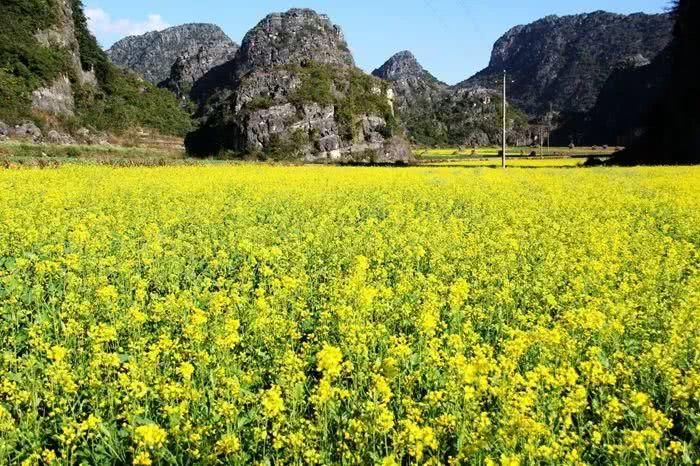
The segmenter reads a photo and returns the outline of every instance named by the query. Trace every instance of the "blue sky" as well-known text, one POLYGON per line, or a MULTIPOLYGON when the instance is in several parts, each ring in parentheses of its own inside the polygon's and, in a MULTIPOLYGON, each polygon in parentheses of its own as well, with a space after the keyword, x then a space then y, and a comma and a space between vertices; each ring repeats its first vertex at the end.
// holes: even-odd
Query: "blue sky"
POLYGON ((274 11, 284 11, 293 7, 307 7, 328 14, 334 22, 342 27, 359 67, 371 72, 397 51, 408 49, 415 54, 423 66, 439 78, 451 84, 461 81, 487 65, 494 41, 513 26, 530 22, 550 14, 562 15, 604 10, 622 13, 644 12, 652 13, 665 11, 670 0, 354 0, 350 1, 310 0, 285 1, 281 0, 84 0, 93 31, 102 45, 107 47, 123 36, 190 22, 210 22, 221 26, 232 39, 240 43, 245 33, 267 14, 274 11))

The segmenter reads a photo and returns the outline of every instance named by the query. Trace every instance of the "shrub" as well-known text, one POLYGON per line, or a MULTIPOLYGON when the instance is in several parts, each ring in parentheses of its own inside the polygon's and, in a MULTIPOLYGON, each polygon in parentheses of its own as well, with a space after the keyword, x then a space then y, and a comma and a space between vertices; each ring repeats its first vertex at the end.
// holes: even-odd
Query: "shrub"
POLYGON ((269 159, 276 161, 298 160, 303 153, 306 147, 310 143, 308 135, 302 130, 298 130, 285 137, 277 134, 272 135, 269 142, 265 145, 263 157, 269 159))
POLYGON ((301 80, 301 84, 298 88, 289 98, 290 102, 298 108, 310 103, 315 103, 322 106, 335 106, 336 118, 339 124, 342 136, 347 139, 352 139, 356 133, 356 126, 359 116, 370 114, 376 114, 382 116, 387 123, 384 133, 386 137, 391 137, 398 128, 398 124, 392 113, 386 94, 388 84, 364 73, 360 70, 311 62, 303 66, 292 66, 288 68, 297 74, 301 80))
POLYGON ((305 66, 292 67, 301 79, 301 84, 298 88, 289 98, 290 102, 295 106, 300 107, 309 103, 316 103, 322 106, 334 105, 335 99, 332 92, 334 83, 334 71, 331 66, 312 63, 305 66))
POLYGON ((256 96, 250 101, 245 105, 245 109, 252 112, 260 110, 268 109, 274 105, 274 100, 269 96, 256 96))

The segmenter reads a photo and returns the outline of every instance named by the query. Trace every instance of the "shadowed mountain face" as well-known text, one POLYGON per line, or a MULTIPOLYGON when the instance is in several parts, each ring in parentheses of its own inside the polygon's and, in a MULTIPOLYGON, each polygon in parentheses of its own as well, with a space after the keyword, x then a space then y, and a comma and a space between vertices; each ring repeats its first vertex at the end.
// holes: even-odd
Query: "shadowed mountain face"
POLYGON ((548 111, 551 104, 556 111, 567 113, 588 111, 594 106, 601 90, 612 73, 619 65, 634 62, 638 64, 651 62, 669 43, 672 37, 673 19, 669 14, 648 15, 644 14, 623 15, 600 12, 562 17, 550 16, 530 24, 513 28, 496 42, 488 67, 457 86, 459 88, 478 86, 495 88, 502 77, 503 70, 507 70, 513 81, 510 92, 513 103, 531 115, 540 115, 548 111))
MULTIPOLYGON (((696 164, 700 162, 700 83, 694 70, 700 51, 700 3, 696 0, 679 0, 675 10, 676 23, 674 31, 674 39, 668 50, 671 74, 654 105, 649 108, 645 119, 646 127, 644 133, 628 148, 613 159, 613 163, 626 164, 696 164)), ((621 86, 634 86, 640 76, 632 75, 621 86)))
POLYGON ((650 116, 658 102, 664 95, 670 84, 673 60, 670 45, 649 64, 642 61, 626 63, 616 68, 603 86, 595 105, 589 112, 577 115, 564 121, 563 125, 554 132, 552 139, 556 145, 565 145, 573 142, 577 145, 605 145, 628 146, 638 140, 648 128, 650 116))
POLYGON ((238 47, 218 26, 207 24, 187 24, 156 32, 149 32, 143 35, 126 37, 113 45, 107 52, 111 61, 120 67, 132 70, 154 84, 158 84, 167 79, 175 81, 191 81, 190 77, 201 77, 203 69, 209 69, 233 58, 238 47), (179 63, 174 76, 171 76, 171 69, 177 60, 179 63))
POLYGON ((235 59, 210 71, 193 89, 199 108, 200 128, 187 136, 186 143, 189 152, 196 155, 208 155, 224 151, 278 159, 301 159, 312 162, 369 163, 406 163, 413 158, 407 143, 394 136, 391 95, 387 84, 357 69, 341 30, 326 17, 308 9, 293 9, 287 12, 270 14, 246 35, 235 59))
MULTIPOLYGON (((373 75, 390 83, 395 94, 394 102, 397 113, 414 143, 428 146, 439 145, 454 145, 477 146, 500 143, 502 136, 502 99, 499 92, 476 86, 459 88, 449 86, 437 79, 422 67, 411 52, 403 51, 393 56, 383 65, 372 73, 373 75)), ((510 136, 512 143, 522 143, 526 141, 527 118, 516 109, 509 107, 510 136)))
POLYGON ((185 102, 190 99, 196 102, 198 98, 194 90, 195 86, 204 81, 234 58, 239 48, 235 43, 223 44, 217 40, 203 43, 194 51, 187 51, 177 58, 171 68, 169 77, 160 83, 159 86, 168 89, 185 102))

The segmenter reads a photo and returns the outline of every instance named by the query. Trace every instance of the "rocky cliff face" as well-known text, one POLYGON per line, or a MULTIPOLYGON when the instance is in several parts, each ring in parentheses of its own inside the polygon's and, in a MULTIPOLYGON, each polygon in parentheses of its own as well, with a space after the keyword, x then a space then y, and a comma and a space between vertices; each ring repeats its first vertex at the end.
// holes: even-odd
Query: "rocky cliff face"
POLYGON ((196 83, 191 92, 192 99, 199 104, 204 103, 213 96, 220 97, 227 94, 245 74, 253 70, 292 64, 304 64, 312 61, 316 63, 339 66, 354 66, 354 60, 345 40, 341 29, 332 23, 326 15, 320 15, 310 9, 292 9, 285 13, 273 13, 264 18, 257 26, 247 33, 239 51, 233 60, 220 66, 214 68, 196 83))
POLYGON ((118 41, 107 51, 107 55, 114 64, 138 73, 154 85, 170 79, 174 87, 184 85, 194 77, 199 76, 213 67, 233 58, 238 47, 218 26, 207 24, 186 24, 157 32, 151 32, 138 36, 131 36, 118 41), (179 61, 177 67, 171 76, 171 68, 179 61))
MULTIPOLYGON (((482 87, 453 88, 440 81, 423 68, 411 52, 405 51, 396 54, 383 65, 372 73, 373 75, 390 83, 395 94, 394 103, 396 111, 411 138, 415 143, 429 146, 442 145, 477 146, 500 143, 502 136, 502 100, 499 93, 482 87)), ((524 143, 527 123, 525 116, 512 107, 509 110, 510 131, 509 138, 512 143, 524 143)))
POLYGON ((215 41, 202 44, 195 52, 187 51, 177 58, 171 68, 169 77, 158 85, 171 91, 183 100, 191 99, 196 101, 197 97, 191 93, 196 84, 211 72, 231 61, 235 56, 239 48, 237 44, 233 43, 228 44, 215 41))
POLYGON ((515 82, 511 84, 511 97, 514 103, 531 115, 541 114, 548 110, 551 103, 555 110, 562 112, 585 112, 593 107, 604 84, 618 64, 633 61, 649 63, 669 44, 672 35, 673 19, 667 14, 652 15, 636 14, 627 16, 598 11, 588 14, 561 17, 549 16, 528 25, 516 26, 499 39, 494 46, 489 66, 457 87, 469 87, 477 85, 496 89, 504 68, 515 82))
POLYGON ((32 109, 54 115, 65 116, 74 116, 75 102, 72 85, 70 78, 74 79, 78 84, 97 84, 93 70, 84 70, 81 64, 79 44, 77 38, 74 17, 74 0, 58 0, 53 11, 55 20, 50 27, 37 31, 34 36, 36 40, 41 47, 58 49, 63 50, 67 59, 63 72, 49 84, 32 91, 32 109))
POLYGON ((325 16, 308 9, 294 9, 287 12, 269 15, 247 34, 235 59, 219 69, 216 74, 217 79, 197 88, 205 104, 200 108, 201 128, 187 136, 186 143, 189 152, 196 155, 209 155, 224 151, 276 159, 291 159, 315 162, 352 163, 408 163, 413 159, 408 145, 394 135, 391 95, 388 84, 365 74, 354 66, 354 61, 340 29, 325 16))
POLYGON ((354 67, 354 60, 339 26, 334 25, 326 15, 320 15, 310 9, 292 9, 285 13, 274 13, 267 16, 254 28, 246 34, 239 53, 235 60, 235 73, 240 77, 253 70, 293 64, 303 64, 310 61, 322 64, 354 67))

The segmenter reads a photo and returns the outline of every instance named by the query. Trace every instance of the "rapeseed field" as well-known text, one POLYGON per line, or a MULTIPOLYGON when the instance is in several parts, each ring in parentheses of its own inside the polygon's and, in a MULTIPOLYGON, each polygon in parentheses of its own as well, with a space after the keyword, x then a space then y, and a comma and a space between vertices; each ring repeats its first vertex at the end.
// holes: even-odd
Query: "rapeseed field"
POLYGON ((179 464, 525 465, 530 464, 699 464, 700 441, 700 168, 576 169, 507 170, 427 167, 402 169, 245 166, 124 168, 66 166, 55 170, 0 170, 0 464, 179 464))

